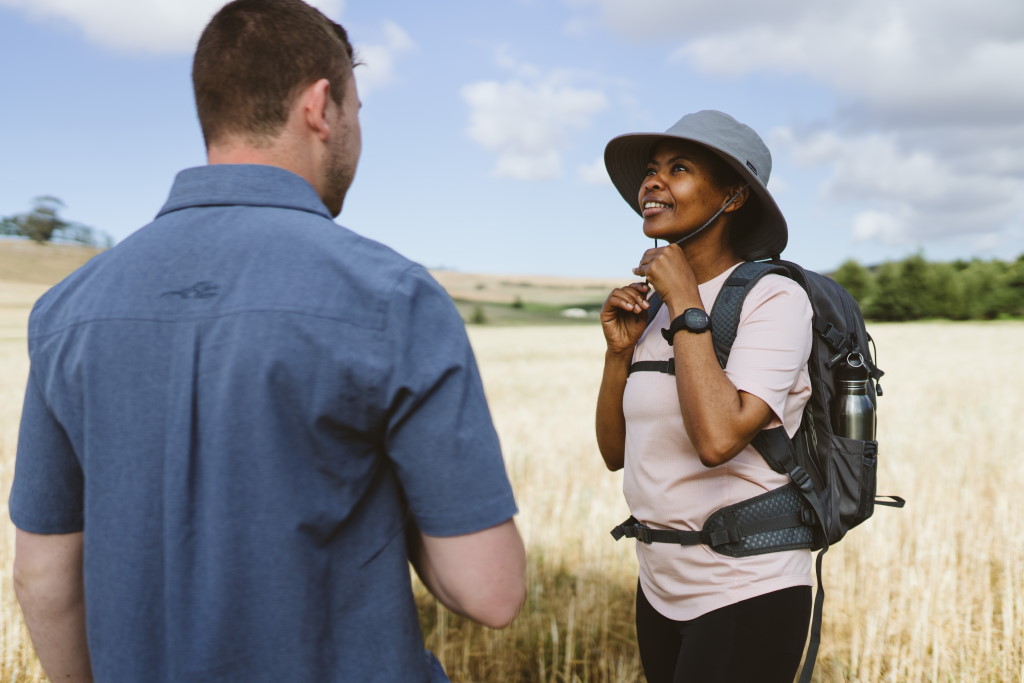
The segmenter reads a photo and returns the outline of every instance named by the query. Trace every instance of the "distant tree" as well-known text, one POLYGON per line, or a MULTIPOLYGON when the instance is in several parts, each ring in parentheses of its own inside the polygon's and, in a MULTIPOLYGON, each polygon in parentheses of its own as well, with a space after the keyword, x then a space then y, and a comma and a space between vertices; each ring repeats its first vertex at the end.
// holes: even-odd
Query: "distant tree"
POLYGON ((483 307, 480 305, 475 305, 471 313, 470 322, 473 324, 486 324, 488 320, 483 307))
POLYGON ((967 303, 966 291, 961 271, 957 270, 955 264, 943 263, 929 264, 930 272, 926 280, 928 291, 925 297, 923 316, 934 318, 947 318, 960 320, 969 318, 967 303))
POLYGON ((915 320, 925 318, 962 318, 967 316, 964 310, 965 295, 963 286, 955 267, 949 264, 935 264, 927 262, 920 252, 894 264, 885 264, 890 267, 880 269, 878 274, 875 310, 886 320, 915 320))
POLYGON ((59 198, 47 194, 34 198, 32 209, 28 213, 18 214, 0 218, 0 234, 26 237, 40 243, 55 241, 70 242, 100 247, 108 247, 112 245, 112 239, 104 233, 81 223, 64 220, 58 213, 66 206, 59 198))
POLYGON ((881 265, 876 272, 875 291, 864 312, 866 317, 873 319, 887 321, 900 321, 912 319, 916 312, 913 303, 903 290, 901 279, 902 265, 896 262, 888 262, 881 265))
MULTIPOLYGON (((898 262, 886 262, 876 269, 867 303, 861 302, 865 316, 871 319, 897 321, 925 318, 947 318, 957 320, 973 320, 1024 316, 1024 254, 1011 263, 998 260, 961 259, 948 263, 928 263, 920 253, 898 262)), ((834 273, 834 278, 853 293, 859 285, 857 266, 848 262, 834 273)))
POLYGON ((1024 254, 1008 266, 1003 276, 1000 289, 1003 293, 1003 299, 1001 307, 1003 313, 1014 316, 1024 316, 1024 254))
POLYGON ((888 262, 879 267, 876 276, 874 294, 865 312, 867 317, 880 320, 897 321, 905 321, 945 315, 944 299, 947 295, 942 284, 942 276, 934 266, 925 260, 922 254, 918 253, 898 262, 888 262))
POLYGON ((972 319, 996 319, 1004 310, 1006 297, 1002 289, 1006 281, 1007 264, 996 261, 984 261, 976 259, 971 261, 961 275, 964 284, 968 313, 968 317, 972 319))
POLYGON ((941 307, 937 302, 938 296, 937 275, 933 266, 924 257, 922 253, 918 252, 902 261, 899 276, 900 285, 904 290, 910 303, 909 307, 911 315, 909 319, 918 319, 938 315, 941 307))
POLYGON ((858 302, 863 309, 871 295, 874 285, 874 279, 870 271, 853 259, 848 259, 832 274, 832 278, 845 288, 858 302))

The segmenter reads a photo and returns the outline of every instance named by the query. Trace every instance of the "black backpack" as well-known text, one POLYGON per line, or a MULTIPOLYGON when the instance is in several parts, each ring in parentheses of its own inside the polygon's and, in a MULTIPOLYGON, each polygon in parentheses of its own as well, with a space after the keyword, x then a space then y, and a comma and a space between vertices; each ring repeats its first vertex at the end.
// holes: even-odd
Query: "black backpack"
MULTIPOLYGON (((624 536, 644 542, 664 542, 688 545, 705 544, 722 554, 736 557, 804 548, 820 550, 816 563, 817 587, 809 643, 800 682, 810 681, 819 644, 824 593, 821 574, 822 558, 828 547, 871 516, 876 504, 902 508, 906 501, 897 496, 876 496, 877 442, 848 439, 833 433, 829 409, 836 392, 835 369, 852 353, 862 357, 869 373, 868 392, 873 404, 882 393, 878 381, 883 372, 876 367, 870 347, 873 343, 856 300, 834 280, 787 261, 775 260, 768 262, 746 262, 737 267, 724 284, 710 312, 713 343, 720 364, 724 369, 736 335, 742 304, 749 290, 765 275, 773 273, 791 278, 805 289, 813 310, 813 340, 808 362, 812 392, 798 430, 791 440, 782 426, 760 432, 751 443, 775 471, 788 474, 792 483, 718 510, 709 517, 701 531, 654 530, 631 517, 611 531, 616 540, 624 536)), ((656 371, 674 374, 674 361, 634 362, 629 371, 656 371)), ((661 303, 654 295, 647 320, 653 320, 661 303)))

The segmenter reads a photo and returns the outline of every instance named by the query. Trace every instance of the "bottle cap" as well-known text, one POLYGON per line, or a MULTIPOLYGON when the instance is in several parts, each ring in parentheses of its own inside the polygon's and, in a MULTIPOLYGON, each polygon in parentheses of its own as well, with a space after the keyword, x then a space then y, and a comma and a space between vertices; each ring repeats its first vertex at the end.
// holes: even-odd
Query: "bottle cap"
POLYGON ((837 373, 837 379, 841 381, 863 381, 867 380, 869 375, 865 360, 860 352, 852 352, 846 357, 845 361, 840 366, 837 373))

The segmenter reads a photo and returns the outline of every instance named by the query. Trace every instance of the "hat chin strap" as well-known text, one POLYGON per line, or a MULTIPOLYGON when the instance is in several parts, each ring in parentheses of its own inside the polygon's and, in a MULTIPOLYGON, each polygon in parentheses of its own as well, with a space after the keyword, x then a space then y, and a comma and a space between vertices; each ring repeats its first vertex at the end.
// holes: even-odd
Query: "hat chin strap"
MULTIPOLYGON (((749 186, 745 184, 735 192, 722 207, 715 212, 703 225, 672 243, 681 246, 684 242, 688 241, 712 225, 719 217, 740 195, 749 186)), ((657 238, 654 239, 657 243, 657 238)))

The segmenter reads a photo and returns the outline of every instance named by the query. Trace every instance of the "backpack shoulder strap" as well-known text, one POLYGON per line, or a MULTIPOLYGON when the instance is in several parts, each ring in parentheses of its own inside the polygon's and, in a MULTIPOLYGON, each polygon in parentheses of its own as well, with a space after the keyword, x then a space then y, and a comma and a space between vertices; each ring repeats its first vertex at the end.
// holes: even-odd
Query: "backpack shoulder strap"
MULTIPOLYGON (((652 371, 665 373, 671 375, 675 375, 674 358, 669 358, 669 361, 643 361, 633 362, 630 366, 628 373, 632 374, 639 371, 652 371)), ((647 310, 647 328, 651 326, 654 320, 664 303, 657 291, 652 291, 648 303, 650 304, 647 310)))
POLYGON ((647 325, 649 326, 653 321, 660 309, 664 303, 657 291, 652 291, 650 298, 648 299, 649 307, 647 310, 647 325))
POLYGON ((788 276, 788 271, 784 266, 769 262, 743 262, 735 269, 723 285, 714 303, 710 314, 712 335, 715 351, 721 366, 725 367, 733 344, 735 340, 743 302, 751 288, 765 275, 775 273, 788 276))

